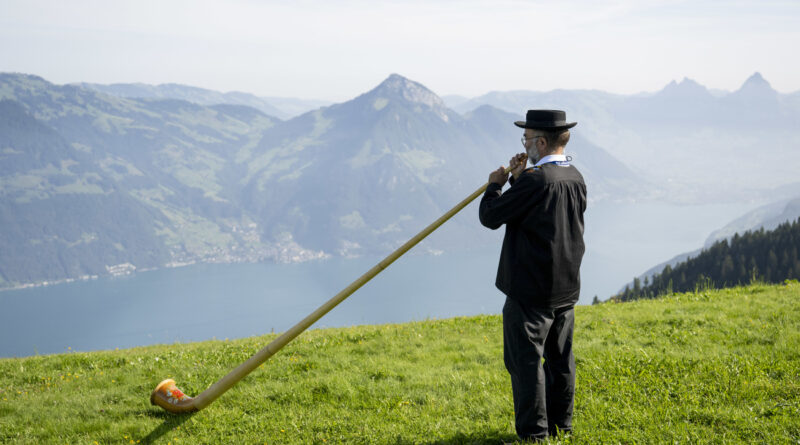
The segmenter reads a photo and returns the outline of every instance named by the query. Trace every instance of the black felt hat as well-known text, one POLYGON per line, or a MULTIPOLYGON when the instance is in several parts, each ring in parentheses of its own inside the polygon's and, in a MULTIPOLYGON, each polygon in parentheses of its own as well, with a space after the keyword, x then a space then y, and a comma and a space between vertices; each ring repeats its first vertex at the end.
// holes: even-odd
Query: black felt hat
POLYGON ((575 126, 578 122, 566 123, 566 113, 561 110, 528 110, 526 114, 526 121, 516 121, 515 125, 522 128, 550 131, 565 130, 575 126))

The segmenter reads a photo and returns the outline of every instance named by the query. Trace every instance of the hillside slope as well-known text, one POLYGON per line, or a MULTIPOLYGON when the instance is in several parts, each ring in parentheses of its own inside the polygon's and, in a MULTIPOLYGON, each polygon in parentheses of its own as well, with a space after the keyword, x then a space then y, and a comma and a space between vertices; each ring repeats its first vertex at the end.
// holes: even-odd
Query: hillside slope
MULTIPOLYGON (((274 335, 246 339, 0 360, 0 442, 29 443, 418 443, 493 443, 514 440, 510 382, 503 366, 500 316, 480 316, 403 324, 318 330, 307 332, 205 410, 191 416, 175 417, 149 405, 148 394, 159 380, 173 376, 188 394, 197 394, 268 342, 274 335)), ((784 285, 759 285, 619 304, 577 307, 575 345, 578 374, 573 436, 565 443, 798 443, 800 431, 800 284, 794 282, 784 285)))
MULTIPOLYGON (((730 242, 735 234, 741 235, 748 231, 755 231, 761 228, 765 230, 773 230, 783 223, 797 220, 800 216, 800 195, 790 199, 784 199, 761 206, 748 212, 709 234, 702 248, 682 253, 652 267, 637 277, 641 283, 646 279, 651 282, 654 276, 661 273, 668 265, 674 269, 678 264, 686 261, 690 258, 697 257, 703 250, 711 247, 716 243, 723 240, 730 242)), ((630 288, 634 287, 634 281, 625 284, 630 288)), ((624 285, 617 293, 625 292, 624 285)))
POLYGON ((730 240, 724 239, 703 250, 699 254, 673 266, 667 265, 660 273, 653 275, 649 283, 647 277, 642 284, 638 278, 634 279, 633 287, 628 286, 620 293, 611 298, 626 301, 642 298, 651 298, 675 292, 684 292, 701 287, 722 288, 746 283, 756 280, 768 283, 779 283, 785 280, 800 279, 800 219, 783 223, 773 230, 767 232, 762 228, 756 231, 748 231, 741 235, 737 233, 730 240))

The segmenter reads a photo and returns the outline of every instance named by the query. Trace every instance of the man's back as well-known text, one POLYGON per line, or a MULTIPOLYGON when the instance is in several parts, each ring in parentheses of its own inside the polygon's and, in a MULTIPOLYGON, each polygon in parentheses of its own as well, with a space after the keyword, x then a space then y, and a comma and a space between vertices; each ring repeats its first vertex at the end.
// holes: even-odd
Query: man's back
POLYGON ((574 166, 564 166, 553 164, 545 164, 521 174, 506 193, 500 194, 502 187, 491 183, 481 203, 479 214, 482 224, 493 230, 506 223, 506 231, 495 285, 508 296, 524 304, 544 308, 553 308, 573 305, 578 302, 580 286, 579 269, 585 248, 583 240, 583 215, 586 208, 586 187, 582 176, 574 166))

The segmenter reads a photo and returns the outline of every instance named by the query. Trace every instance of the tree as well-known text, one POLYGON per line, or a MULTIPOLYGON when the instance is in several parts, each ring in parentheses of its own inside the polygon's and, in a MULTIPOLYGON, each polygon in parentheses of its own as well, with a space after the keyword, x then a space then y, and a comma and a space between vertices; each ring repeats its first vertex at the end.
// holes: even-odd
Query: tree
POLYGON ((735 281, 734 274, 734 265, 733 260, 729 254, 726 254, 722 262, 720 273, 721 279, 724 284, 732 283, 735 281))

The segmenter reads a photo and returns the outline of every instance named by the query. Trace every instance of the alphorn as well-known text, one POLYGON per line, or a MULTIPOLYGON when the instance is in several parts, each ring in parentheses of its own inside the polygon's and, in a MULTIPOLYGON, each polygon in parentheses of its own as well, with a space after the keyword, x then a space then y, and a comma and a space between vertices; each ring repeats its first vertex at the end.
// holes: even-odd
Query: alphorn
MULTIPOLYGON (((463 200, 377 264, 287 331, 275 339, 196 397, 187 396, 176 385, 174 379, 166 379, 160 382, 153 391, 150 398, 151 404, 159 406, 171 413, 185 413, 198 411, 206 407, 307 329, 322 317, 382 271, 484 192, 489 183, 487 182, 463 200)), ((510 168, 506 167, 504 173, 509 174, 510 168)))

